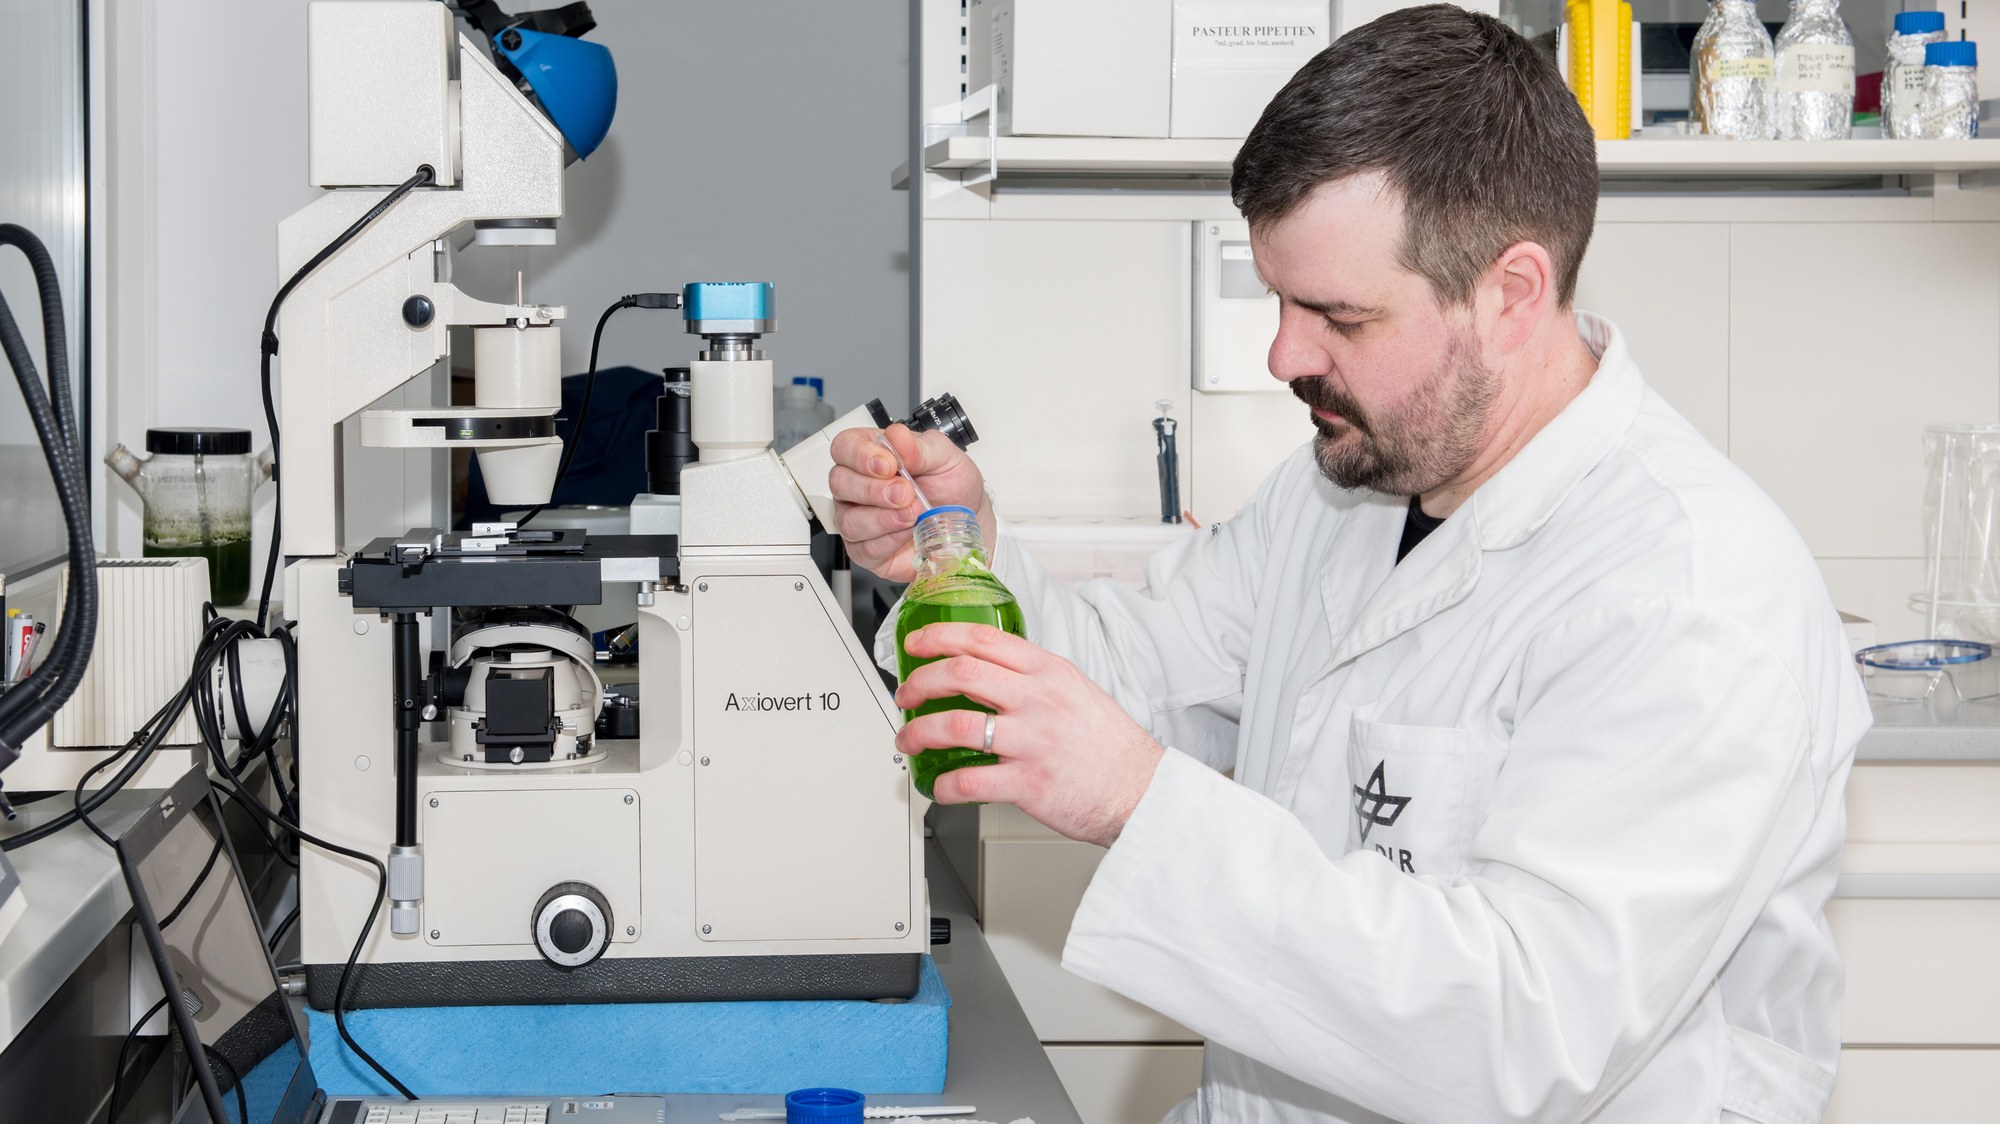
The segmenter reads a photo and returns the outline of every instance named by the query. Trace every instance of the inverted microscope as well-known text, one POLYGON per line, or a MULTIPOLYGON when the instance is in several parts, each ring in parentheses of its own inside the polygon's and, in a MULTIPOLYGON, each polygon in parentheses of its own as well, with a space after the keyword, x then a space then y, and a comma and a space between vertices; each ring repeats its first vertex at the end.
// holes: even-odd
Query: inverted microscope
MULTIPOLYGON (((361 449, 473 449, 496 504, 524 507, 547 502, 559 466, 560 307, 474 300, 450 282, 450 238, 470 226, 480 242, 547 244, 563 211, 563 167, 601 139, 610 111, 589 112, 563 78, 609 73, 609 54, 576 38, 589 19, 583 4, 488 25, 494 58, 453 30, 451 9, 431 0, 317 1, 311 9, 312 179, 327 192, 279 228, 282 277, 416 174, 423 180, 299 282, 280 313, 284 602, 299 639, 295 736, 304 829, 387 862, 387 911, 361 940, 378 888, 373 867, 312 847, 300 855, 301 938, 309 1001, 330 1008, 351 951, 361 941, 342 1002, 349 1007, 744 998, 880 998, 912 995, 931 936, 922 847, 922 807, 893 741, 900 714, 809 552, 814 523, 832 526, 828 442, 841 429, 889 422, 878 406, 854 411, 782 455, 772 450, 773 364, 758 347, 775 325, 774 289, 766 283, 689 284, 679 295, 687 330, 704 344, 663 402, 652 493, 635 498, 627 536, 491 523, 460 532, 422 528, 352 544, 344 538, 342 427, 358 423, 361 449), (633 591, 639 658, 635 737, 599 732, 604 696, 591 635, 568 614, 622 584, 633 591), (475 405, 386 409, 378 400, 446 359, 450 327, 472 329, 475 405)), ((935 402, 917 420, 972 438, 954 403, 935 402)))

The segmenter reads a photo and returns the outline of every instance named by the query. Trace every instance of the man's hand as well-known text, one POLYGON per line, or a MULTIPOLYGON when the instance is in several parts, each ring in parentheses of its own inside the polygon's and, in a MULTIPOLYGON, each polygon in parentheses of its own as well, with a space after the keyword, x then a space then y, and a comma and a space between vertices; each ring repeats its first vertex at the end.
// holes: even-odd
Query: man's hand
POLYGON ((962 505, 976 512, 989 550, 996 530, 981 474, 971 459, 945 436, 936 432, 914 433, 899 423, 883 431, 855 429, 836 434, 829 449, 834 462, 829 483, 836 505, 835 521, 852 559, 888 581, 909 582, 915 574, 911 531, 922 510, 908 483, 898 473, 895 460, 874 437, 883 432, 895 446, 915 480, 933 505, 962 505))
MULTIPOLYGON (((937 777, 934 799, 947 804, 971 801, 1010 803, 1067 837, 1109 847, 1118 837, 1146 790, 1164 751, 1111 697, 1066 660, 991 626, 940 622, 909 634, 904 645, 911 656, 940 659, 916 669, 895 695, 898 704, 909 710, 933 699, 962 695, 995 711, 992 752, 1002 759, 999 764, 960 768, 937 777)), ((983 746, 988 715, 974 710, 954 710, 916 717, 897 736, 898 749, 910 756, 928 749, 983 746)))

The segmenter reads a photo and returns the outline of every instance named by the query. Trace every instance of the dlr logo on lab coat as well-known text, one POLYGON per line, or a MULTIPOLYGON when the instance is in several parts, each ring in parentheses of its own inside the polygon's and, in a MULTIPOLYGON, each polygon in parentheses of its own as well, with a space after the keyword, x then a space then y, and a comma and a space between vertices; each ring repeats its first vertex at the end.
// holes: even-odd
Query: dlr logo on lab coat
POLYGON ((1353 817, 1349 840, 1350 849, 1372 849, 1405 874, 1449 875, 1462 857, 1466 841, 1461 823, 1469 746, 1465 731, 1451 727, 1412 726, 1372 721, 1375 706, 1358 710, 1351 723, 1348 756, 1353 817))

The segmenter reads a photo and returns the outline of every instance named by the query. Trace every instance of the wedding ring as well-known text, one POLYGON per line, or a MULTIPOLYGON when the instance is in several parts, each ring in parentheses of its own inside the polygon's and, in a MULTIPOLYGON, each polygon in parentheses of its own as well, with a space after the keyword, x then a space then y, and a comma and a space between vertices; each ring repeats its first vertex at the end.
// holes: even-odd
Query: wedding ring
POLYGON ((990 754, 993 750, 996 721, 996 716, 991 714, 986 716, 982 751, 990 754))

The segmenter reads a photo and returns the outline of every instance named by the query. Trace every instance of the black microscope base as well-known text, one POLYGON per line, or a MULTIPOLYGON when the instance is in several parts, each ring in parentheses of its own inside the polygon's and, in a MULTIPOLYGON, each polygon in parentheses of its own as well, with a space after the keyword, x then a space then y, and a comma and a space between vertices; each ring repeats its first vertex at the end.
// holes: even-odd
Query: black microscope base
MULTIPOLYGON (((577 968, 562 968, 541 960, 356 963, 347 984, 341 1009, 527 1004, 847 999, 852 1000, 907 999, 918 990, 921 956, 909 953, 601 959, 577 968)), ((315 1008, 331 1011, 344 964, 307 964, 307 1001, 315 1008)))

